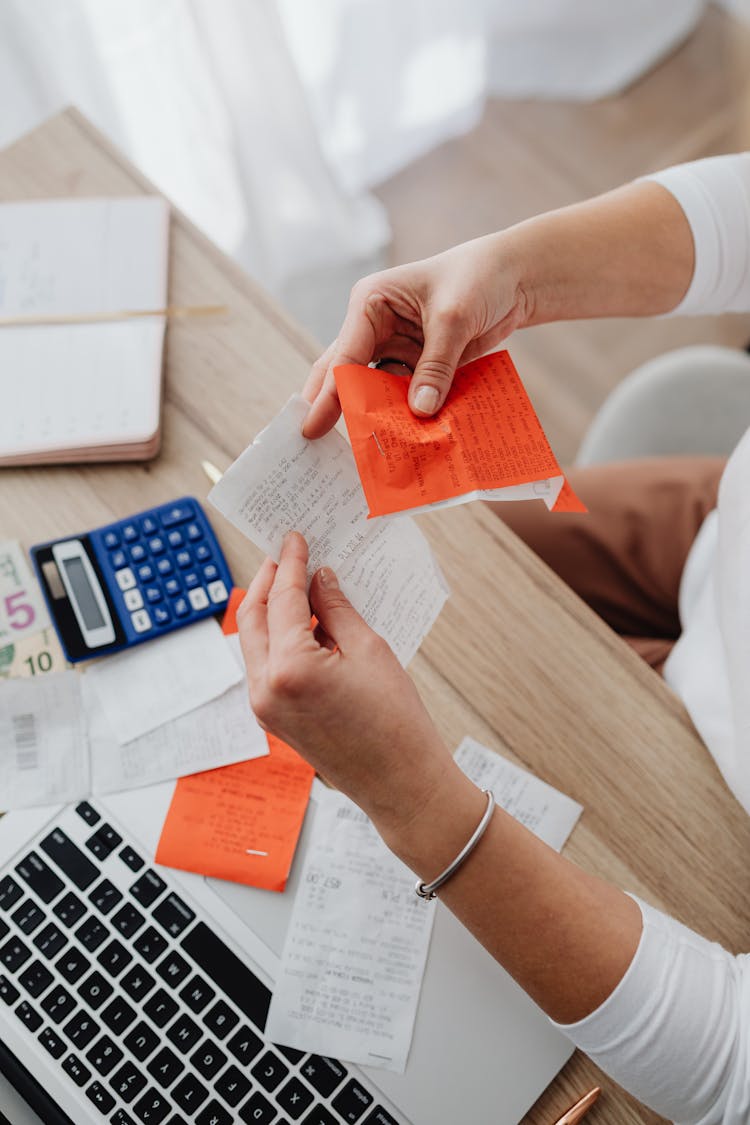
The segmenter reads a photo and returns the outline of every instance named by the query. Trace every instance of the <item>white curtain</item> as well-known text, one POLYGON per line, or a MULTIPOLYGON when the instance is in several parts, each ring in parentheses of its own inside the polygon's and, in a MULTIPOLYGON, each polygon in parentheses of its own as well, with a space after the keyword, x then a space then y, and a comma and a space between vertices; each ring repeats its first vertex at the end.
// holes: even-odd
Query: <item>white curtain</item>
POLYGON ((702 10, 704 0, 623 0, 616 5, 594 0, 295 0, 0 0, 0 146, 66 105, 74 102, 191 218, 275 294, 324 342, 336 331, 352 281, 382 263, 389 236, 387 217, 368 189, 435 144, 476 124, 487 95, 598 98, 627 84, 689 32, 702 10))

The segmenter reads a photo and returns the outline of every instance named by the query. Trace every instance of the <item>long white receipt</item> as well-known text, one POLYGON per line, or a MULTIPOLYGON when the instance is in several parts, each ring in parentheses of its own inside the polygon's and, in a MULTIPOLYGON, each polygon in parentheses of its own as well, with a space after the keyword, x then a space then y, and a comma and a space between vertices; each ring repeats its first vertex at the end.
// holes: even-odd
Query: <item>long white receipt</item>
POLYGON ((292 529, 303 533, 310 549, 309 577, 323 564, 335 570, 342 590, 369 625, 386 639, 403 665, 408 664, 437 617, 449 592, 425 537, 408 516, 395 521, 367 520, 367 506, 350 446, 336 430, 313 442, 302 437, 301 429, 310 406, 296 395, 238 458, 208 495, 210 502, 261 549, 278 561, 284 535, 292 529))

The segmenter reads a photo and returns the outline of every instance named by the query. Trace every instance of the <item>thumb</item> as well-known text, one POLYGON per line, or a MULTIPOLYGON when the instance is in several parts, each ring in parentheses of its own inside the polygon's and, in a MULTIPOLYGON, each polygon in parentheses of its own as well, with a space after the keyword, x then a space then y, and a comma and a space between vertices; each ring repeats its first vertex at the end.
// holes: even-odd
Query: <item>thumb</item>
POLYGON ((409 391, 409 404, 413 412, 419 415, 432 415, 442 406, 449 391, 459 362, 468 340, 460 318, 453 314, 436 314, 425 326, 424 347, 411 379, 409 391))
POLYGON ((334 572, 327 566, 317 571, 313 578, 310 589, 310 601, 311 607, 321 627, 331 640, 346 654, 347 649, 351 649, 369 628, 341 590, 334 572))

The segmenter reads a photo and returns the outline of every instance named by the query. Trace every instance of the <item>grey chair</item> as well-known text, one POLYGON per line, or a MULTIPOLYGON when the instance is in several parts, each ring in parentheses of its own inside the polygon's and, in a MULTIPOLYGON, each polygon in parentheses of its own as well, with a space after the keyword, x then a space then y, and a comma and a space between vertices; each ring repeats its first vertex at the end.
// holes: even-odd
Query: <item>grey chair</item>
POLYGON ((741 350, 718 346, 693 346, 672 351, 642 365, 625 378, 606 399, 585 435, 577 455, 576 464, 585 465, 659 455, 704 454, 728 455, 750 424, 750 354, 741 350))

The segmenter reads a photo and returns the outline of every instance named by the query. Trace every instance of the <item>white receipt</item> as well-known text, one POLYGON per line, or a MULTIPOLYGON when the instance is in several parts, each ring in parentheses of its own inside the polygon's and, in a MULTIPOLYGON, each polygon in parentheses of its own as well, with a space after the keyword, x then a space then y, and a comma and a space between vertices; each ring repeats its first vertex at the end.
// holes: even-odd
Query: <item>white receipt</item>
POLYGON ((86 671, 87 685, 94 688, 113 735, 123 745, 216 698, 241 681, 242 673, 217 622, 210 618, 110 657, 91 666, 86 671))
POLYGON ((73 801, 86 795, 89 790, 88 753, 79 693, 79 678, 74 671, 63 671, 56 674, 0 680, 0 807, 4 810, 73 801))
POLYGON ((497 803, 547 844, 560 851, 584 809, 580 804, 515 764, 467 736, 463 739, 454 756, 455 760, 464 773, 481 788, 492 790, 497 803))
POLYGON ((368 520, 366 502, 350 446, 335 430, 315 441, 307 441, 300 432, 310 405, 296 395, 238 458, 208 495, 210 502, 261 549, 278 561, 284 535, 292 529, 304 534, 310 550, 309 577, 323 564, 335 570, 342 590, 369 625, 386 639, 403 665, 408 664, 437 617, 449 592, 426 539, 408 516, 395 521, 368 520))
POLYGON ((269 1039, 280 1044, 402 1073, 406 1065, 434 917, 434 905, 415 896, 415 875, 388 850, 365 814, 339 792, 327 791, 317 807, 312 837, 300 879, 266 1027, 269 1039))

